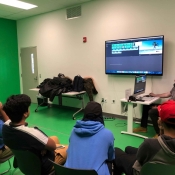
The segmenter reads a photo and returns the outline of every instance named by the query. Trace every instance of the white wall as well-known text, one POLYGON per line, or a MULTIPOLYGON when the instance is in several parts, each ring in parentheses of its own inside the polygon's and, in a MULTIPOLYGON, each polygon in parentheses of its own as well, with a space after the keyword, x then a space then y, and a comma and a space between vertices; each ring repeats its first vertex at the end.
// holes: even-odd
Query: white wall
MULTIPOLYGON (((163 77, 148 77, 147 88, 147 92, 152 91, 156 93, 161 93, 169 91, 172 87, 175 73, 174 65, 175 51, 175 26, 174 19, 175 9, 174 11, 175 4, 174 0, 122 0, 98 0, 82 4, 82 17, 71 20, 65 20, 66 9, 64 9, 45 14, 40 15, 17 21, 19 51, 21 47, 37 46, 38 66, 39 74, 41 74, 40 83, 46 78, 51 78, 59 73, 63 73, 72 78, 79 73, 82 77, 87 76, 92 76, 95 81, 97 89, 99 93, 95 98, 95 101, 100 102, 102 97, 106 98, 108 102, 103 105, 103 111, 108 113, 119 114, 121 110, 120 99, 124 97, 126 87, 127 88, 133 88, 134 84, 134 76, 129 76, 105 75, 105 40, 148 36, 165 35, 164 73, 163 77), (82 39, 85 35, 87 38, 87 43, 83 43, 82 39), (116 104, 112 104, 112 100, 116 100, 116 104)), ((64 101, 65 105, 75 106, 72 101, 64 101)))

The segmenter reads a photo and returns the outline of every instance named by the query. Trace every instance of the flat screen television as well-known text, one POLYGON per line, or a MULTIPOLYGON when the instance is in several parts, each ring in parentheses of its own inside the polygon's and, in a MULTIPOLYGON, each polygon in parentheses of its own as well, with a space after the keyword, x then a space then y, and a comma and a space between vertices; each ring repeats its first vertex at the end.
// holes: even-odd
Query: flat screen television
POLYGON ((107 74, 111 74, 138 75, 142 74, 151 75, 162 76, 163 74, 163 64, 164 42, 164 37, 165 36, 161 35, 160 36, 156 36, 142 37, 125 39, 111 40, 105 41, 105 73, 107 74))

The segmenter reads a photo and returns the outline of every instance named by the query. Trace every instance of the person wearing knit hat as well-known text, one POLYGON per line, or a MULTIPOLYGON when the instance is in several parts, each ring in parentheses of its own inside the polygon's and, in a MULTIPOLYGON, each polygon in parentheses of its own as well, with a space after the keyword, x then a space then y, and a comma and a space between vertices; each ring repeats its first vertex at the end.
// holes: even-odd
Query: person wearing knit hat
POLYGON ((69 139, 69 146, 67 152, 67 159, 65 165, 65 166, 70 168, 85 169, 94 169, 98 174, 99 175, 110 175, 110 170, 108 167, 108 163, 106 162, 114 160, 115 156, 114 147, 114 137, 111 131, 107 129, 104 127, 104 123, 101 105, 96 102, 92 101, 87 104, 87 105, 84 110, 84 115, 82 120, 77 120, 75 125, 72 131, 71 135, 69 139))
POLYGON ((114 175, 120 175, 124 173, 128 175, 139 175, 143 165, 148 162, 156 163, 157 162, 164 164, 168 164, 175 165, 175 102, 174 100, 170 100, 157 107, 159 114, 158 125, 161 131, 161 135, 156 139, 155 138, 151 138, 145 139, 143 143, 141 144, 139 148, 135 148, 130 146, 126 147, 124 152, 120 148, 115 148, 114 175))

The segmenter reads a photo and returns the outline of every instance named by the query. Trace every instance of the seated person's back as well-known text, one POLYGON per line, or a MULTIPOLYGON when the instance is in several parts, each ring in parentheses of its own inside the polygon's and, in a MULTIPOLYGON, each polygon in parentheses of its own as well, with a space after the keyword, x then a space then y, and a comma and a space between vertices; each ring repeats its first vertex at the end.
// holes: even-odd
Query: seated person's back
POLYGON ((69 147, 67 151, 67 159, 65 165, 66 167, 82 169, 92 169, 96 170, 99 175, 103 174, 108 175, 109 173, 108 167, 106 161, 108 160, 110 161, 114 159, 114 137, 112 133, 104 127, 104 121, 103 121, 101 105, 99 103, 93 102, 89 102, 85 108, 84 117, 81 121, 79 119, 76 123, 71 134, 69 147))
POLYGON ((138 151, 137 154, 137 159, 133 166, 134 170, 140 171, 143 165, 147 162, 159 162, 163 164, 175 164, 175 102, 172 100, 170 100, 158 106, 159 116, 158 124, 161 132, 161 136, 158 137, 158 139, 145 139, 144 143, 140 146, 138 151))
POLYGON ((30 112, 29 107, 31 103, 31 101, 30 97, 24 94, 19 94, 21 95, 13 95, 7 99, 7 101, 4 105, 3 109, 6 113, 9 116, 10 120, 8 120, 4 123, 2 132, 3 136, 4 143, 10 148, 16 150, 28 150, 34 153, 39 157, 41 161, 42 171, 42 175, 47 174, 49 173, 53 166, 51 162, 47 159, 55 160, 56 162, 56 153, 55 155, 54 151, 56 148, 56 142, 52 139, 48 137, 45 133, 36 127, 28 127, 26 122, 25 121, 29 116, 30 112))
POLYGON ((46 153, 43 157, 41 154, 41 151, 45 149, 45 143, 46 145, 48 141, 48 137, 37 128, 29 128, 29 127, 24 125, 20 126, 16 126, 12 125, 10 120, 9 120, 4 124, 3 129, 3 139, 5 144, 10 148, 16 150, 28 150, 34 153, 40 158, 43 163, 42 166, 43 172, 48 172, 51 170, 52 166, 52 165, 48 160, 48 158, 54 161, 54 152, 52 151, 47 151, 47 155, 46 153))
MULTIPOLYGON (((158 124, 160 129, 160 134, 161 134, 158 138, 158 139, 151 138, 145 139, 138 149, 131 146, 126 147, 124 151, 119 148, 115 148, 116 157, 114 163, 114 175, 121 175, 124 173, 128 175, 140 175, 140 172, 145 163, 149 162, 154 163, 158 163, 175 165, 175 101, 171 100, 170 100, 158 106, 158 110, 159 114, 158 124)), ((168 171, 167 174, 168 175, 168 171)))

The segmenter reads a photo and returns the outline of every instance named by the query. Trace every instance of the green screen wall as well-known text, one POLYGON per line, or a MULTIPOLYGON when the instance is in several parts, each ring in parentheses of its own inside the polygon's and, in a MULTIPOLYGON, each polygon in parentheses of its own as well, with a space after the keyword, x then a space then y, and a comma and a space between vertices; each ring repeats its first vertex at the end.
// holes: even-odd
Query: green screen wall
POLYGON ((16 22, 17 21, 0 18, 0 101, 4 103, 9 96, 13 94, 19 94, 20 92, 20 84, 19 69, 18 52, 17 33, 17 29, 16 22))

